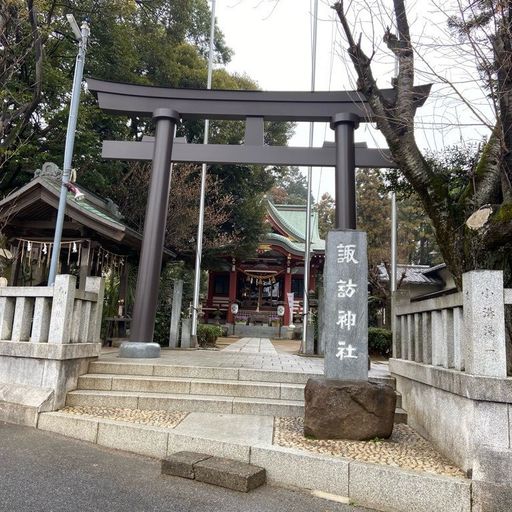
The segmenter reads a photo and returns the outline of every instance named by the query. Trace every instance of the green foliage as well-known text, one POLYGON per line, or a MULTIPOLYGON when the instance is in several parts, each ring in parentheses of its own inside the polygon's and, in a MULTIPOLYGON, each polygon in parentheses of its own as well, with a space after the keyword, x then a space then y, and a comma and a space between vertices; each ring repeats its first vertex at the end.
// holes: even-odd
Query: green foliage
POLYGON ((218 325, 204 324, 199 324, 197 330, 197 339, 199 347, 214 346, 216 341, 218 337, 223 335, 223 331, 222 327, 218 325))
MULTIPOLYGON (((194 272, 181 261, 169 262, 164 268, 161 274, 157 311, 155 323, 154 340, 162 346, 167 346, 169 341, 170 323, 172 308, 172 298, 174 282, 178 279, 183 280, 182 311, 182 316, 187 312, 188 306, 193 300, 194 272)), ((203 288, 206 280, 202 279, 203 288)))
POLYGON ((369 352, 374 354, 378 354, 386 357, 390 357, 392 349, 392 332, 386 329, 373 327, 369 327, 368 332, 368 342, 369 352))
POLYGON ((320 238, 325 239, 328 231, 334 228, 335 199, 327 192, 322 195, 322 196, 316 207, 318 214, 319 230, 320 238))
POLYGON ((286 167, 276 171, 276 183, 269 193, 272 200, 275 204, 284 204, 303 205, 307 203, 307 177, 296 167, 286 167))

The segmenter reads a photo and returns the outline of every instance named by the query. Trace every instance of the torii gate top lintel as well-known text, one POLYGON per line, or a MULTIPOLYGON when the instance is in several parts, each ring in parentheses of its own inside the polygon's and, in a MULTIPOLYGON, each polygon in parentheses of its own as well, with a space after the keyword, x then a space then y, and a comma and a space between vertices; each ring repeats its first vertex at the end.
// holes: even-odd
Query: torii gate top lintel
MULTIPOLYGON (((333 116, 340 113, 349 113, 357 115, 362 122, 373 122, 375 118, 366 100, 359 91, 312 92, 292 91, 260 91, 181 89, 138 85, 105 81, 92 78, 87 78, 88 89, 97 96, 101 109, 120 114, 132 114, 151 117, 157 108, 170 108, 177 111, 182 119, 210 119, 243 120, 249 117, 261 117, 267 120, 279 121, 330 122, 333 116)), ((414 100, 416 108, 422 106, 428 96, 431 85, 422 85, 414 88, 414 100)), ((392 102, 397 92, 393 89, 386 89, 381 91, 385 100, 392 102)))

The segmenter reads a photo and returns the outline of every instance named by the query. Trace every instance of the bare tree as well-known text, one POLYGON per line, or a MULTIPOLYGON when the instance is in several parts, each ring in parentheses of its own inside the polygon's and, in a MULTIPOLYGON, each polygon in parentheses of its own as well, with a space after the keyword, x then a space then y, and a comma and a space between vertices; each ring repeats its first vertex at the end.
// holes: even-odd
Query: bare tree
POLYGON ((419 148, 415 136, 415 108, 413 88, 415 79, 415 49, 412 42, 409 23, 404 0, 393 0, 394 18, 394 31, 389 27, 383 32, 383 40, 398 62, 398 73, 392 83, 396 93, 392 101, 384 99, 372 69, 374 54, 365 54, 360 36, 355 35, 349 19, 350 11, 346 9, 343 0, 333 4, 348 43, 348 53, 356 72, 358 89, 364 94, 375 114, 377 126, 386 139, 394 159, 405 177, 415 190, 434 226, 438 243, 444 259, 460 287, 463 272, 477 268, 504 269, 507 284, 512 282, 510 254, 512 227, 511 173, 512 165, 512 2, 497 0, 468 1, 465 6, 459 1, 461 17, 449 19, 453 27, 458 23, 459 33, 466 37, 474 51, 474 59, 479 65, 485 85, 495 102, 496 110, 496 123, 475 167, 468 170, 464 186, 455 192, 451 187, 450 169, 443 169, 432 165, 419 148), (480 223, 466 222, 476 211, 488 208, 480 223), (490 53, 482 47, 484 41, 491 47, 490 53), (474 35, 479 29, 479 39, 474 35))

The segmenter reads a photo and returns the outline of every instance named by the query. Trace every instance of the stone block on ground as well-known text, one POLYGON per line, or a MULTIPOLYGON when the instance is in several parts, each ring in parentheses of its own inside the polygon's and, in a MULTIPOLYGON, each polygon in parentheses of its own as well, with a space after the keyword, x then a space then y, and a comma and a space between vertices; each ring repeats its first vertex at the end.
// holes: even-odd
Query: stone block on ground
POLYGON ((264 484, 266 480, 266 473, 264 468, 250 464, 223 458, 213 457, 198 463, 194 467, 196 480, 215 485, 243 492, 247 492, 264 484))
POLYGON ((396 394, 391 386, 373 382, 328 379, 319 377, 309 379, 305 388, 305 406, 304 435, 320 439, 334 439, 367 440, 378 438, 388 438, 392 435, 396 403, 396 394))
POLYGON ((490 482, 474 481, 472 483, 472 511, 477 512, 510 512, 512 505, 512 487, 507 484, 502 484, 490 482))
POLYGON ((161 465, 161 473, 167 475, 182 477, 183 478, 194 479, 195 477, 194 465, 207 459, 211 458, 211 455, 201 453, 186 451, 178 452, 171 455, 162 460, 161 465))

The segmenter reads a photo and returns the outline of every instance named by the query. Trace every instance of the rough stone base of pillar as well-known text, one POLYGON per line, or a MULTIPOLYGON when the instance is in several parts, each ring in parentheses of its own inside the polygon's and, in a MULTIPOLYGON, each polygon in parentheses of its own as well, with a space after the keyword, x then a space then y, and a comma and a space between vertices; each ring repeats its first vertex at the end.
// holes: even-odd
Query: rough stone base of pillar
POLYGON ((156 343, 142 342, 123 342, 120 347, 119 356, 117 357, 124 358, 159 358, 161 351, 160 345, 156 343))
POLYGON ((376 438, 390 438, 393 429, 396 404, 396 393, 391 386, 363 381, 350 381, 321 378, 310 378, 305 388, 305 408, 304 435, 320 439, 370 440, 376 438))

